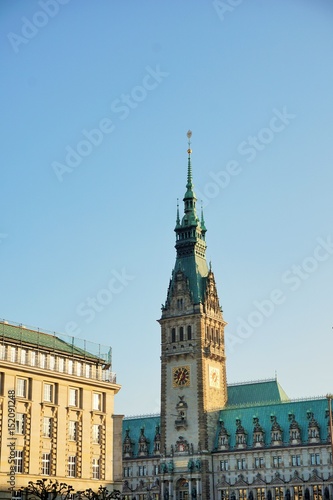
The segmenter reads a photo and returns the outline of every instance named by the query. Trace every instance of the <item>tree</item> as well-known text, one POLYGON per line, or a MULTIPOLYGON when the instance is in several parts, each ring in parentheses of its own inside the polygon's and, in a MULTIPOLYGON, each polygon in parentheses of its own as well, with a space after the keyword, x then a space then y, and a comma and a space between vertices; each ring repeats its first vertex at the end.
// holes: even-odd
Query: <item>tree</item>
POLYGON ((26 492, 27 496, 27 499, 34 499, 38 498, 41 500, 55 500, 59 495, 63 500, 67 500, 74 491, 74 488, 70 485, 65 484, 67 483, 59 483, 57 480, 53 481, 49 479, 44 478, 35 482, 31 481, 28 482, 28 486, 20 490, 26 492))
POLYGON ((106 487, 102 487, 102 485, 101 484, 97 492, 93 491, 91 488, 87 489, 84 491, 78 491, 77 494, 79 499, 86 498, 89 500, 107 500, 116 499, 120 500, 121 498, 121 492, 118 490, 108 491, 106 487))

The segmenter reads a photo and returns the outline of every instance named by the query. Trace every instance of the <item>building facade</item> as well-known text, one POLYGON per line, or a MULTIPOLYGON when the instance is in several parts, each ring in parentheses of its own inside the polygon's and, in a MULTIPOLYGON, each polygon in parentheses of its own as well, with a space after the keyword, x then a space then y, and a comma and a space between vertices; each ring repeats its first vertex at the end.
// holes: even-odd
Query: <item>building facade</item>
POLYGON ((121 483, 121 438, 122 416, 114 416, 114 397, 120 388, 111 369, 111 349, 97 345, 66 336, 52 335, 3 321, 0 326, 0 498, 25 498, 19 489, 42 478, 48 478, 72 485, 75 491, 84 490, 91 487, 97 490, 100 484, 117 489, 121 483))
POLYGON ((185 500, 193 498, 205 500, 328 500, 333 498, 331 400, 325 397, 308 400, 290 401, 276 379, 232 385, 227 385, 224 334, 225 323, 211 266, 206 263, 206 229, 203 213, 198 217, 192 175, 190 133, 189 131, 187 178, 183 217, 177 209, 176 226, 176 260, 160 320, 161 330, 161 411, 159 415, 125 418, 123 422, 123 492, 125 500, 162 499, 185 500))

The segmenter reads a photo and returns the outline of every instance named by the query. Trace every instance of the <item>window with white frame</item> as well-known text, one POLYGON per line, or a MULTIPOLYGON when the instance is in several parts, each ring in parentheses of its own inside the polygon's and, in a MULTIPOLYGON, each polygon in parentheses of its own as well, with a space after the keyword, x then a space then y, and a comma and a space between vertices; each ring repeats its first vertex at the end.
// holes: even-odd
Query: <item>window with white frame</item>
POLYGON ((274 468, 278 468, 282 466, 282 456, 273 456, 273 466, 274 468))
POLYGON ((318 453, 313 453, 311 454, 310 455, 310 461, 311 465, 320 465, 320 454, 318 453))
POLYGON ((74 441, 78 440, 77 439, 77 425, 78 425, 77 421, 70 420, 68 426, 69 440, 74 441))
POLYGON ((72 456, 68 456, 68 477, 75 477, 76 475, 76 456, 74 455, 70 455, 72 456))
POLYGON ((240 470, 246 469, 246 462, 245 458, 240 458, 242 459, 237 459, 237 469, 240 470))
POLYGON ((32 366, 36 366, 36 352, 34 351, 30 351, 29 355, 30 357, 30 365, 32 366))
POLYGON ((153 475, 157 475, 160 474, 160 466, 158 465, 153 465, 153 475))
POLYGON ((93 458, 92 461, 92 478, 95 479, 100 479, 100 459, 98 458, 93 458))
POLYGON ((101 411, 102 409, 102 394, 100 393, 93 393, 92 409, 94 410, 101 411))
POLYGON ((0 359, 3 360, 6 358, 6 346, 4 345, 0 345, 0 359))
POLYGON ((73 374, 73 362, 72 360, 68 360, 67 368, 68 374, 73 374))
POLYGON ((53 355, 49 355, 49 368, 50 370, 54 370, 55 368, 55 356, 53 355))
POLYGON ((101 438, 101 426, 98 424, 93 424, 92 431, 92 440, 94 444, 100 444, 101 438))
POLYGON ((291 458, 292 466, 300 466, 301 464, 301 456, 299 455, 292 455, 291 458))
POLYGON ((77 362, 76 365, 76 374, 77 376, 81 376, 82 374, 82 364, 79 362, 77 362))
POLYGON ((256 457, 255 460, 255 465, 254 463, 255 468, 263 468, 265 464, 264 463, 264 458, 262 457, 256 457))
POLYGON ((10 347, 10 361, 12 362, 16 362, 16 357, 17 351, 16 347, 10 347))
POLYGON ((79 389, 77 388, 70 388, 69 391, 69 405, 72 406, 78 407, 79 405, 79 389))
POLYGON ((47 402, 54 402, 54 385, 49 383, 44 383, 44 385, 43 392, 44 390, 43 396, 43 400, 47 402))
POLYGON ((25 398, 27 397, 28 385, 28 380, 24 378, 17 378, 16 381, 16 394, 14 394, 18 397, 22 397, 25 398))
POLYGON ((44 353, 39 353, 39 367, 45 369, 46 367, 46 354, 44 353))
POLYGON ((50 471, 51 455, 50 453, 43 453, 42 456, 42 474, 45 475, 50 475, 50 471))
POLYGON ((132 475, 132 468, 130 467, 124 467, 123 470, 123 476, 126 477, 131 477, 132 475))
POLYGON ((64 358, 58 357, 58 371, 60 372, 64 372, 64 358))
POLYGON ((22 436, 25 432, 25 421, 26 415, 23 413, 16 413, 15 416, 15 433, 18 434, 22 434, 22 436))
POLYGON ((88 364, 86 364, 85 367, 85 376, 86 378, 90 378, 91 374, 91 366, 88 364))
POLYGON ((49 438, 53 437, 52 436, 52 427, 53 421, 52 417, 44 417, 43 420, 43 436, 49 438))
POLYGON ((20 355, 20 363, 22 364, 26 364, 27 355, 27 351, 25 349, 21 348, 20 355))
POLYGON ((229 465, 228 460, 221 460, 220 463, 220 469, 221 471, 225 471, 229 470, 229 465))
POLYGON ((15 473, 22 473, 23 471, 23 450, 15 450, 14 453, 14 467, 15 473))

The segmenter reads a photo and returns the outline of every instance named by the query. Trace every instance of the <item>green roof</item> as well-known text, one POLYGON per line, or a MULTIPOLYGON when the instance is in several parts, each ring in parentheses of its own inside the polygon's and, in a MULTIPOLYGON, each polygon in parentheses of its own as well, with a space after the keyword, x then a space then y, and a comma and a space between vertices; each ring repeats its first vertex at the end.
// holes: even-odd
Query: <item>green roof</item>
POLYGON ((154 444, 154 439, 156 432, 156 427, 160 425, 160 415, 149 415, 145 416, 131 417, 123 419, 123 441, 126 435, 126 431, 129 430, 129 436, 133 444, 133 453, 136 457, 138 453, 138 441, 141 434, 141 428, 143 428, 145 437, 148 439, 149 443, 148 449, 150 455, 153 454, 154 444))
MULTIPOLYGON (((22 325, 18 325, 1 322, 0 325, 0 341, 4 342, 7 340, 30 345, 39 348, 51 351, 64 353, 95 360, 108 361, 112 361, 107 359, 107 355, 99 353, 97 354, 90 353, 90 346, 93 350, 93 343, 84 341, 84 340, 66 335, 58 334, 51 334, 40 331, 27 328, 22 325), (85 349, 89 343, 89 350, 85 349)), ((100 352, 100 345, 94 343, 95 349, 97 345, 100 352)))
MULTIPOLYGON (((295 421, 299 424, 301 431, 301 442, 307 443, 308 439, 309 414, 312 413, 320 428, 320 437, 322 442, 326 442, 328 437, 326 412, 328 405, 326 397, 325 398, 309 399, 304 400, 288 401, 277 403, 268 403, 228 408, 221 409, 219 419, 223 424, 230 436, 229 446, 232 448, 235 446, 236 424, 237 419, 241 421, 241 425, 247 434, 247 446, 251 447, 253 444, 254 417, 258 418, 258 422, 265 432, 265 445, 268 446, 271 440, 272 417, 276 417, 276 421, 282 429, 283 433, 282 437, 284 445, 289 442, 290 415, 294 415, 295 421)), ((219 425, 216 434, 216 447, 218 442, 219 425)))
POLYGON ((231 384, 227 386, 228 398, 227 406, 241 405, 262 403, 286 401, 290 399, 288 397, 276 379, 267 380, 254 382, 247 382, 236 384, 231 384))

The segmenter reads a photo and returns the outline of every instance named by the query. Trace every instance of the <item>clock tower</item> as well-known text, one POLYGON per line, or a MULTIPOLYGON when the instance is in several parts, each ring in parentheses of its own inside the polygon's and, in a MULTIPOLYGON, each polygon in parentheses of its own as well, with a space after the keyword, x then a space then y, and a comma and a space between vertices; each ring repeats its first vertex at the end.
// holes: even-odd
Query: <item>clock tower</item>
POLYGON ((197 201, 192 180, 191 149, 191 131, 187 133, 188 141, 188 165, 186 191, 184 197, 184 215, 180 218, 178 206, 175 231, 176 235, 176 260, 169 286, 166 301, 162 307, 161 326, 161 450, 166 458, 166 463, 172 470, 173 482, 177 482, 177 469, 179 473, 179 482, 184 475, 184 471, 191 469, 189 457, 193 457, 193 472, 197 472, 195 485, 204 499, 209 497, 209 462, 204 458, 208 450, 213 448, 211 428, 216 429, 218 411, 224 406, 227 400, 225 353, 224 344, 224 328, 226 324, 223 318, 211 265, 206 264, 206 230, 202 210, 200 219, 197 215, 196 206, 197 201))

